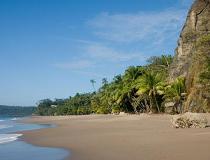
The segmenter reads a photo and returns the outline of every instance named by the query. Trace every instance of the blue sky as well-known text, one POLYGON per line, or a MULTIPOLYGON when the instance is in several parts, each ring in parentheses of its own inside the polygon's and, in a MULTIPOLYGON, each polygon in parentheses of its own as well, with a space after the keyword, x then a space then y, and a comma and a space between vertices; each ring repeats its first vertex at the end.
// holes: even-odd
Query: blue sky
POLYGON ((65 98, 78 92, 88 92, 93 91, 89 80, 94 78, 97 82, 95 86, 99 87, 101 83, 101 79, 105 77, 111 80, 115 75, 120 74, 129 66, 134 65, 142 65, 146 63, 146 59, 151 56, 164 54, 173 54, 178 37, 186 17, 187 12, 193 0, 157 0, 153 1, 143 0, 0 0, 0 104, 17 105, 33 105, 39 100, 45 98, 65 98))

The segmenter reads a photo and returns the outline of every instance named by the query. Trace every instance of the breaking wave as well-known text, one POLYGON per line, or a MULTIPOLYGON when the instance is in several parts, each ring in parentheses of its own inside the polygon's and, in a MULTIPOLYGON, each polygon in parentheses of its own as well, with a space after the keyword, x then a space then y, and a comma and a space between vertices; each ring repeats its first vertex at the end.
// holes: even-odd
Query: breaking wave
POLYGON ((0 134, 0 144, 5 143, 11 142, 17 140, 18 138, 19 137, 23 135, 21 134, 0 134))

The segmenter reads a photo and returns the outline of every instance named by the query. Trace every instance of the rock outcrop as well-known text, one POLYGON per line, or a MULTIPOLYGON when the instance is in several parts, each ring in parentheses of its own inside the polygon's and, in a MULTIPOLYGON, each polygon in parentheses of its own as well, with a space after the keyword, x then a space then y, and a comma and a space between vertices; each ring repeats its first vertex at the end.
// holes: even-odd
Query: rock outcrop
POLYGON ((187 96, 185 101, 184 106, 185 111, 204 112, 210 112, 210 0, 196 0, 192 6, 188 14, 186 22, 182 30, 180 37, 178 41, 178 45, 173 63, 172 63, 170 71, 170 82, 181 76, 186 78, 186 88, 187 96))
POLYGON ((173 127, 176 128, 206 128, 208 123, 208 120, 203 115, 196 113, 192 113, 188 112, 186 113, 181 115, 177 115, 173 116, 171 120, 172 124, 173 127))

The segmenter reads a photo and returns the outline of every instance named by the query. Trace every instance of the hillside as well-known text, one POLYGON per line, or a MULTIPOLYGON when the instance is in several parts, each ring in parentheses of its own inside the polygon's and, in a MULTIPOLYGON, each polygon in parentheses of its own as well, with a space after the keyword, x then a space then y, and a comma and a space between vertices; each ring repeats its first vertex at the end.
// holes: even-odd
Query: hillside
POLYGON ((185 82, 187 95, 186 100, 184 104, 184 111, 205 112, 210 112, 210 0, 196 0, 193 5, 190 11, 189 11, 187 19, 182 31, 179 39, 175 57, 171 66, 170 75, 170 81, 174 81, 178 77, 183 77, 187 80, 185 82))
POLYGON ((26 107, 14 106, 10 106, 0 105, 0 116, 4 116, 19 117, 28 116, 32 115, 33 111, 34 113, 36 109, 35 107, 26 107))

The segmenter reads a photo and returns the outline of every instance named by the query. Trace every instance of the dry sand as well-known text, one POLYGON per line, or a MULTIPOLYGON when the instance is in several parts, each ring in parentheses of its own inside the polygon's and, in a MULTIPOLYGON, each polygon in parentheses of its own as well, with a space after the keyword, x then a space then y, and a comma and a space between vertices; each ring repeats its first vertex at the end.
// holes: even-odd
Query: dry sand
MULTIPOLYGON (((210 127, 203 129, 175 129, 171 127, 169 115, 125 115, 121 116, 107 115, 92 115, 88 116, 40 117, 33 117, 27 120, 28 123, 40 123, 44 124, 48 123, 57 125, 57 127, 24 132, 24 140, 35 145, 53 147, 61 147, 70 150, 71 154, 67 159, 74 160, 210 160, 210 127)), ((210 122, 210 114, 207 114, 208 121, 210 122)))

